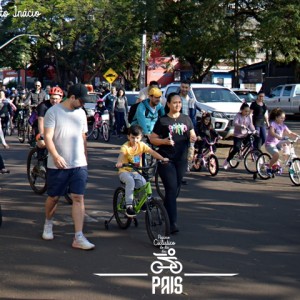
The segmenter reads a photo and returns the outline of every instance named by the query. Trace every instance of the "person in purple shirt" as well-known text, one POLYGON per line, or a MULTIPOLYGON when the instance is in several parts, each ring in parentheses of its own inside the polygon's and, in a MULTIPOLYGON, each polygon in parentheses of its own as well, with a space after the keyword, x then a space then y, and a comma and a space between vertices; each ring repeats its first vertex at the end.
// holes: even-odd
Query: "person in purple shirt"
POLYGON ((223 164, 223 169, 227 170, 229 166, 229 162, 235 155, 235 154, 239 152, 242 145, 242 143, 247 143, 247 139, 249 139, 248 129, 249 130, 253 132, 255 132, 255 128, 252 123, 252 119, 250 115, 250 108, 248 104, 247 103, 243 103, 240 108, 240 112, 236 115, 233 122, 234 128, 234 142, 233 149, 225 160, 223 164))
POLYGON ((270 126, 267 135, 265 146, 266 150, 272 155, 267 172, 270 175, 272 175, 272 166, 278 162, 279 156, 279 152, 282 148, 287 143, 286 139, 289 137, 293 137, 295 138, 299 136, 290 130, 284 123, 285 115, 284 111, 279 108, 276 108, 271 111, 269 118, 270 122, 270 126))

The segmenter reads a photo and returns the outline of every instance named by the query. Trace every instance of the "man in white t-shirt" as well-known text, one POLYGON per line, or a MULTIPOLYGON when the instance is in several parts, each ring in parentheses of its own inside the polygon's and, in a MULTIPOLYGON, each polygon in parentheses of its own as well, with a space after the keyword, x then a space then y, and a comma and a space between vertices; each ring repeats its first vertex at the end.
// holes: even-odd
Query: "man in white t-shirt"
POLYGON ((45 206, 46 214, 46 218, 42 238, 46 240, 51 240, 54 238, 52 229, 53 225, 53 217, 59 197, 65 195, 67 191, 71 193, 71 197, 73 201, 72 210, 72 214, 75 230, 75 236, 71 247, 86 250, 93 249, 95 246, 86 239, 82 232, 85 212, 84 203, 84 194, 88 175, 87 166, 86 138, 87 126, 87 119, 85 113, 81 108, 88 99, 88 91, 84 84, 76 84, 71 86, 68 91, 67 99, 63 102, 49 108, 44 119, 44 140, 49 153, 47 165, 47 191, 48 195, 45 206))

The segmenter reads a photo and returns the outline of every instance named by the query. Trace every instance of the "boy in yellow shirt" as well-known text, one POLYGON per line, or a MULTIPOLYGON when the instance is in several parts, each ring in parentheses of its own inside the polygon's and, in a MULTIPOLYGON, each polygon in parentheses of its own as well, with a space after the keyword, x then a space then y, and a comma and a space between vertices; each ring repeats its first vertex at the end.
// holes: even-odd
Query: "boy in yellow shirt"
POLYGON ((119 178, 125 185, 126 214, 128 217, 132 218, 136 216, 135 212, 133 208, 133 192, 135 188, 139 188, 146 184, 146 181, 144 177, 129 167, 121 167, 125 164, 131 163, 137 166, 142 166, 142 153, 148 153, 157 159, 166 162, 170 160, 163 157, 143 142, 141 141, 142 137, 142 128, 138 125, 134 125, 129 128, 128 135, 128 142, 127 142, 121 146, 120 152, 116 166, 119 170, 119 178))

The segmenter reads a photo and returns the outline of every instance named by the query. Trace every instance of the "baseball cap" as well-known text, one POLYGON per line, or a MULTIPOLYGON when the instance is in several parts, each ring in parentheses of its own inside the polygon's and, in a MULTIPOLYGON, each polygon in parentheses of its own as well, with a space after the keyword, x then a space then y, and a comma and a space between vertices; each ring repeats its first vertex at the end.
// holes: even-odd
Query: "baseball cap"
POLYGON ((68 98, 74 95, 76 99, 79 99, 83 101, 83 102, 87 102, 89 99, 88 94, 88 90, 84 84, 82 84, 78 83, 80 84, 75 84, 70 86, 68 90, 68 98))
POLYGON ((160 89, 156 87, 152 88, 151 88, 149 92, 149 95, 152 96, 157 97, 161 97, 162 93, 160 89))

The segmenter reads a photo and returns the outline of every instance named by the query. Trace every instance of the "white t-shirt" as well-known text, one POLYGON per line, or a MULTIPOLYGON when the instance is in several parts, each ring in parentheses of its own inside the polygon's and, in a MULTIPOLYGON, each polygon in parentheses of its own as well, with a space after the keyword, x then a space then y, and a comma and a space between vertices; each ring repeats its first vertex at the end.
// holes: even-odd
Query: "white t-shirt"
MULTIPOLYGON (((54 128, 53 142, 59 155, 63 157, 67 164, 67 169, 79 167, 87 166, 87 162, 84 149, 84 142, 82 134, 88 132, 86 113, 81 109, 69 110, 61 104, 56 104, 47 110, 44 120, 44 128, 54 128)), ((49 153, 48 158, 48 168, 57 169, 54 163, 52 156, 49 153)))

